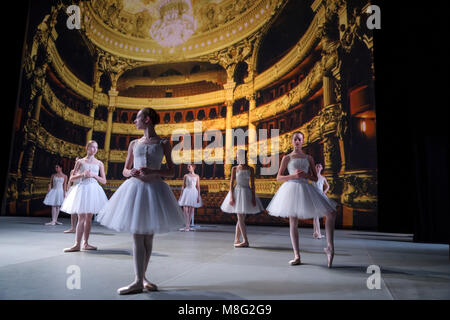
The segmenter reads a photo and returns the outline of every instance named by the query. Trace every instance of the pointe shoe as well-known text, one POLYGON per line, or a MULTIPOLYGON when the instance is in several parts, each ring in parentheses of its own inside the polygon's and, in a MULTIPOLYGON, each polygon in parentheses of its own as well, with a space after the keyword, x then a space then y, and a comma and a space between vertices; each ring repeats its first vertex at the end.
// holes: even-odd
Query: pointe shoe
POLYGON ((64 233, 75 233, 75 230, 73 229, 67 229, 69 230, 65 230, 64 233))
POLYGON ((70 248, 66 248, 62 251, 65 252, 76 252, 80 251, 80 247, 72 247, 70 248))
POLYGON ((147 283, 144 283, 144 288, 148 290, 149 291, 158 291, 158 289, 157 285, 149 282, 145 282, 147 283))
POLYGON ((58 221, 54 222, 58 225, 61 225, 64 224, 58 221))
POLYGON ((97 247, 92 246, 88 244, 86 244, 83 246, 83 250, 97 250, 97 247))
POLYGON ((45 225, 50 225, 54 226, 55 224, 56 223, 52 221, 52 222, 45 223, 45 225))
POLYGON ((184 232, 186 231, 186 228, 180 228, 179 231, 184 232))
POLYGON ((234 244, 234 247, 239 248, 245 247, 249 247, 249 243, 247 242, 241 242, 243 243, 234 244))
POLYGON ((139 287, 134 285, 129 285, 131 286, 128 286, 120 288, 117 290, 118 294, 122 295, 131 294, 142 293, 143 291, 143 287, 139 287))
POLYGON ((300 257, 293 260, 290 260, 289 263, 291 265, 300 265, 301 263, 300 257))
POLYGON ((332 267, 332 263, 334 258, 334 250, 332 251, 327 248, 324 248, 324 252, 327 254, 328 264, 328 268, 331 268, 332 267))

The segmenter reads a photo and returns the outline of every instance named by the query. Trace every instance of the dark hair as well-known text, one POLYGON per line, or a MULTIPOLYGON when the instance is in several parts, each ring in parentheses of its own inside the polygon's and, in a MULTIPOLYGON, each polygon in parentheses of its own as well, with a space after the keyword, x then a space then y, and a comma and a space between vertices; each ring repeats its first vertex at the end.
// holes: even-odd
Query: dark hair
POLYGON ((144 108, 143 107, 142 112, 145 117, 148 116, 150 119, 153 125, 159 124, 160 122, 160 117, 159 115, 154 109, 150 108, 144 108))
POLYGON ((295 131, 292 135, 292 137, 296 134, 301 134, 304 140, 305 136, 303 133, 304 132, 299 131, 295 131))
POLYGON ((54 167, 59 166, 62 170, 63 167, 62 162, 60 160, 56 160, 54 163, 54 167))
POLYGON ((318 162, 314 164, 316 165, 314 166, 321 165, 322 167, 322 172, 326 171, 325 170, 324 165, 322 163, 318 162))

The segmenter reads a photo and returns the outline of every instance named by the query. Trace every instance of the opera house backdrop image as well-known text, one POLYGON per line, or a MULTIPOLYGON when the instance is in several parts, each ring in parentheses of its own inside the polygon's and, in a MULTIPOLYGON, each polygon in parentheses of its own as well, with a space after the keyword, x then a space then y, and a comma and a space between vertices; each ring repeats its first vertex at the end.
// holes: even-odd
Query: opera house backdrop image
MULTIPOLYGON (((31 2, 23 59, 23 67, 6 195, 6 215, 50 216, 50 207, 43 203, 56 162, 61 163, 63 172, 67 174, 74 168, 76 156, 84 157, 86 141, 94 140, 98 143, 97 158, 103 162, 107 181, 104 189, 109 198, 125 179, 122 174, 129 143, 142 135, 133 122, 139 109, 153 107, 161 117, 155 133, 169 140, 174 151, 190 139, 190 145, 179 152, 183 157, 174 157, 175 175, 165 179, 178 200, 187 163, 195 162, 200 184, 203 206, 195 210, 195 223, 233 223, 234 216, 221 212, 220 205, 228 191, 231 168, 236 163, 236 150, 245 149, 253 160, 256 193, 266 207, 281 184, 276 177, 282 157, 292 151, 291 137, 295 131, 304 133, 303 150, 321 164, 330 187, 327 196, 341 204, 335 227, 377 230, 376 118, 374 92, 373 36, 366 26, 368 1, 194 0, 180 1, 95 0, 82 2, 70 12, 69 3, 31 2), (213 142, 217 142, 207 160, 205 155, 213 142), (234 158, 233 165, 225 161, 227 156, 234 158), (208 131, 215 133, 206 137, 208 131)), ((285 225, 288 220, 264 214, 247 217, 247 224, 266 225, 285 225)), ((312 225, 312 220, 303 220, 300 225, 312 225)))

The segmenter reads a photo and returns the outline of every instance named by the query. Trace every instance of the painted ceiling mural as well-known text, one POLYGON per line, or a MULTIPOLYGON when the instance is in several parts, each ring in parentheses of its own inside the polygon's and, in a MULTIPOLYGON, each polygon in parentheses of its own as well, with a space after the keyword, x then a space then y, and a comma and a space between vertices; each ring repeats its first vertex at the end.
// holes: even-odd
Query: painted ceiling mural
POLYGON ((167 45, 176 45, 177 43, 172 43, 167 38, 165 43, 162 37, 170 38, 170 30, 164 30, 164 24, 169 24, 173 27, 175 19, 182 22, 177 26, 184 29, 187 37, 204 33, 215 29, 233 20, 244 13, 255 4, 258 0, 242 0, 238 1, 232 0, 93 0, 92 6, 95 12, 107 26, 125 35, 146 39, 152 39, 167 45), (169 34, 163 34, 167 31, 169 34))

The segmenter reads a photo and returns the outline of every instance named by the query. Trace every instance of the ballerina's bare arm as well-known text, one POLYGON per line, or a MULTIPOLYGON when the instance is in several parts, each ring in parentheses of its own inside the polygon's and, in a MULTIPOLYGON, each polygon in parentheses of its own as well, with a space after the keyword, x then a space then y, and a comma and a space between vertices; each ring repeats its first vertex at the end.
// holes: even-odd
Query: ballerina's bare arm
POLYGON ((107 180, 106 179, 105 171, 104 170, 104 166, 103 162, 99 161, 99 171, 100 175, 95 175, 93 176, 98 182, 102 184, 106 184, 107 180))
POLYGON ((53 180, 54 174, 52 174, 50 178, 50 183, 49 184, 48 191, 50 191, 53 186, 53 180))
POLYGON ((254 200, 255 198, 255 175, 254 168, 252 167, 250 167, 251 180, 251 184, 252 196, 254 200))
POLYGON ((67 175, 64 175, 63 189, 65 193, 66 191, 67 193, 68 183, 67 185, 68 180, 67 175))
POLYGON ((80 175, 78 172, 81 165, 81 161, 82 159, 76 161, 75 166, 74 168, 72 178, 71 176, 72 181, 79 178, 84 177, 84 173, 80 173, 80 175))
POLYGON ((164 153, 166 160, 167 169, 151 170, 151 173, 156 173, 160 175, 160 176, 173 177, 174 173, 175 173, 174 166, 171 155, 172 150, 170 145, 169 140, 163 140, 162 142, 164 153))
POLYGON ((232 167, 231 172, 230 187, 230 191, 233 196, 233 194, 234 182, 236 178, 236 167, 232 167))
POLYGON ((182 191, 183 191, 186 185, 186 183, 187 175, 185 174, 183 178, 183 183, 181 192, 182 191))
POLYGON ((323 192, 326 194, 329 190, 330 187, 328 183, 326 178, 324 178, 324 182, 325 190, 323 192))
POLYGON ((136 140, 134 140, 130 142, 128 150, 127 156, 122 174, 123 174, 123 176, 127 178, 129 177, 136 176, 136 173, 140 172, 137 169, 133 168, 134 157, 133 150, 134 145, 136 142, 136 140))
POLYGON ((198 175, 197 174, 196 181, 196 187, 198 191, 199 196, 200 194, 200 182, 199 184, 200 179, 198 175))
POLYGON ((70 172, 68 182, 68 187, 70 187, 70 186, 73 181, 73 178, 74 170, 73 168, 70 172))
POLYGON ((295 175, 284 175, 282 174, 286 171, 288 163, 289 163, 290 159, 289 155, 285 155, 282 159, 279 170, 277 176, 277 181, 287 181, 289 180, 299 178, 295 175))

